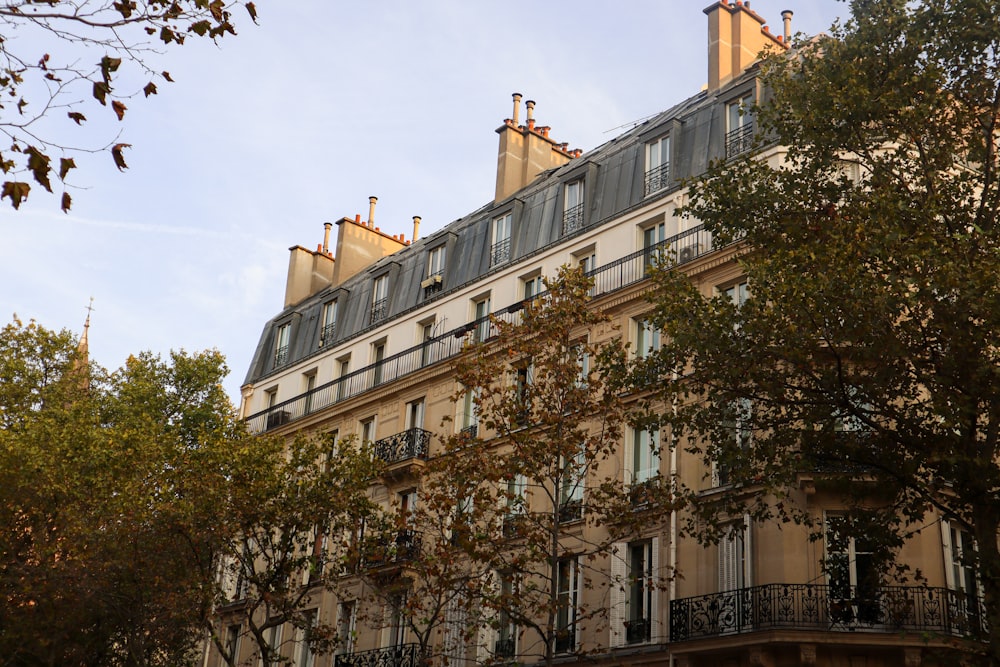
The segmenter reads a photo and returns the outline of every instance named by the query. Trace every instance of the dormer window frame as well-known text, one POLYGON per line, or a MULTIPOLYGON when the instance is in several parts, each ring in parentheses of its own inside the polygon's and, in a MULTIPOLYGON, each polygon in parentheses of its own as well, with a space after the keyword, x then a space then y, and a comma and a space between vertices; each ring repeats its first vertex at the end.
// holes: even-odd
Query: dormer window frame
POLYGON ((671 181, 671 154, 672 136, 670 132, 665 132, 659 136, 645 143, 644 197, 659 192, 667 188, 671 181))
POLYGON ((329 347, 336 338, 337 328, 338 310, 339 306, 337 297, 326 301, 323 305, 321 316, 321 322, 319 347, 329 347))
POLYGON ((574 233, 585 226, 585 206, 586 198, 584 177, 581 176, 565 183, 563 187, 563 201, 562 234, 566 235, 574 233))
POLYGON ((292 324, 291 320, 286 320, 276 325, 272 363, 272 368, 277 369, 287 365, 290 361, 290 345, 292 324))
POLYGON ((421 283, 424 298, 427 298, 439 292, 443 289, 443 279, 447 254, 447 247, 445 243, 441 243, 429 249, 427 253, 427 258, 426 277, 421 283))
POLYGON ((507 210, 495 216, 491 220, 490 266, 494 267, 511 262, 511 249, 514 215, 512 210, 507 210))
POLYGON ((389 295, 389 276, 388 271, 372 277, 372 294, 369 323, 372 325, 379 323, 387 319, 388 315, 389 295))
POLYGON ((723 111, 725 124, 724 155, 727 160, 749 152, 752 148, 756 122, 752 109, 756 101, 755 89, 747 87, 728 97, 723 106, 723 111))

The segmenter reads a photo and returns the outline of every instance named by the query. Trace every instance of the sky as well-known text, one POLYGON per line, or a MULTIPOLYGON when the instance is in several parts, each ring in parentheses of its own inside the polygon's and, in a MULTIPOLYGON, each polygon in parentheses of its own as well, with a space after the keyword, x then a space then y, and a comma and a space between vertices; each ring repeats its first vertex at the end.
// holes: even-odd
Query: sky
MULTIPOLYGON (((422 237, 493 200, 498 128, 512 113, 512 92, 536 101, 536 124, 551 126, 551 138, 587 151, 700 90, 707 80, 707 0, 553 0, 528 4, 475 0, 301 0, 295 3, 257 0, 259 26, 238 13, 238 37, 217 44, 190 41, 181 49, 150 57, 155 70, 168 70, 175 83, 158 83, 159 95, 129 100, 125 121, 120 127, 94 122, 98 140, 129 142, 127 171, 117 172, 108 153, 79 157, 71 213, 61 213, 57 199, 35 192, 19 211, 0 205, 0 322, 35 320, 49 329, 70 329, 80 335, 93 296, 89 344, 92 361, 113 370, 131 355, 148 349, 166 358, 171 350, 220 349, 232 370, 224 385, 235 405, 264 324, 282 310, 290 246, 313 248, 323 240, 323 223, 368 213, 368 196, 378 196, 374 222, 386 233, 412 235, 412 216, 420 215, 422 237)), ((849 12, 839 0, 752 0, 752 9, 767 20, 773 34, 782 33, 781 10, 793 10, 792 31, 815 35, 849 12)))

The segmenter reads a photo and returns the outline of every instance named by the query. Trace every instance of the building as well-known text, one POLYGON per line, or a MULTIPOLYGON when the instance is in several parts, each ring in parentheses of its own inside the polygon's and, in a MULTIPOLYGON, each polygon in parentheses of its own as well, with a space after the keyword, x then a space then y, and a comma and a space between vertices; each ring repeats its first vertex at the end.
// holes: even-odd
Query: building
MULTIPOLYGON (((639 355, 657 345, 656 333, 646 326, 649 257, 654 253, 672 253, 679 266, 706 294, 730 290, 736 299, 747 289, 732 247, 717 247, 704 228, 673 215, 686 196, 680 181, 703 172, 711 160, 731 158, 751 150, 755 124, 746 107, 763 94, 754 64, 760 50, 788 48, 791 12, 784 13, 784 35, 771 35, 763 19, 743 3, 721 0, 705 8, 709 33, 708 88, 587 153, 570 149, 535 120, 535 103, 515 93, 512 117, 500 125, 496 189, 493 201, 422 239, 416 217, 412 239, 387 235, 374 225, 376 200, 372 197, 367 220, 345 218, 339 221, 334 253, 330 223, 318 249, 292 248, 283 310, 266 325, 243 388, 241 411, 252 431, 288 434, 307 429, 356 435, 385 452, 391 465, 435 456, 433 431, 449 416, 456 430, 477 426, 474 412, 449 400, 456 386, 449 363, 466 341, 484 338, 489 314, 505 315, 539 290, 539 278, 566 263, 582 266, 595 280, 593 306, 610 314, 639 355)), ((644 568, 681 573, 665 590, 627 591, 609 604, 608 624, 578 638, 593 661, 615 664, 744 665, 933 665, 934 655, 978 621, 974 579, 959 560, 968 538, 942 520, 940 535, 924 534, 908 542, 898 557, 925 574, 927 585, 865 591, 868 563, 864 536, 849 536, 841 553, 796 528, 746 524, 714 547, 679 538, 673 528, 637 540, 644 568), (843 560, 840 577, 828 576, 820 566, 825 556, 843 560), (630 632, 625 618, 642 619, 645 632, 630 632)), ((353 633, 335 664, 399 664, 407 634, 354 623, 355 609, 317 590, 316 616, 353 633)), ((725 470, 706 470, 703 461, 681 454, 659 461, 659 474, 678 477, 712 495, 728 492, 725 470)), ((818 516, 837 516, 831 498, 805 482, 796 500, 818 516)), ((406 482, 398 477, 375 484, 373 494, 384 503, 414 502, 406 482)), ((287 653, 301 666, 334 664, 334 656, 314 656, 297 644, 287 653)), ((620 446, 623 463, 640 440, 638 434, 627 434, 620 446)), ((496 644, 468 660, 497 660, 496 644)))

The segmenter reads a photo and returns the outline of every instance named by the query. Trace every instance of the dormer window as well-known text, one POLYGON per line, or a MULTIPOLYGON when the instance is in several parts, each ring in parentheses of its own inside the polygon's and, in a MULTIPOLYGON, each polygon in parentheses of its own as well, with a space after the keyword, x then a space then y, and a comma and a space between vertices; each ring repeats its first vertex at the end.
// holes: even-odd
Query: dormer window
POLYGON ((445 256, 445 246, 441 245, 429 250, 428 257, 426 278, 420 283, 424 290, 424 296, 425 298, 442 290, 445 256))
POLYGON ((565 185, 564 197, 563 230, 563 234, 569 234, 581 229, 584 225, 584 193, 582 180, 576 180, 565 185))
POLYGON ((370 323, 373 324, 385 319, 388 313, 388 277, 384 275, 376 278, 373 283, 372 301, 370 317, 370 323))
POLYGON ((278 328, 276 337, 273 361, 273 368, 277 368, 286 364, 289 359, 289 346, 291 323, 285 323, 278 328))
POLYGON ((725 139, 726 158, 730 158, 751 150, 754 130, 753 114, 751 108, 753 101, 751 95, 747 94, 734 99, 726 105, 727 132, 725 139))
POLYGON ((646 168, 644 182, 644 194, 648 195, 666 188, 670 179, 670 136, 666 135, 646 144, 646 168))
POLYGON ((492 241, 490 257, 490 267, 509 262, 511 254, 511 243, 512 213, 508 213, 494 219, 492 229, 492 241))
POLYGON ((322 326, 320 338, 320 347, 331 345, 336 335, 336 329, 338 309, 336 300, 332 300, 324 304, 322 326))

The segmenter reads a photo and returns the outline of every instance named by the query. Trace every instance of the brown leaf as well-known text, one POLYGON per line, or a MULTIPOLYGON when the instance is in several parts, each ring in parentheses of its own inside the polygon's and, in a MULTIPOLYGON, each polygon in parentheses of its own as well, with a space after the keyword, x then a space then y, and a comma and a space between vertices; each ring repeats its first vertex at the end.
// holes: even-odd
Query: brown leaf
POLYGON ((173 80, 170 75, 168 71, 164 71, 163 70, 162 75, 165 80, 169 82, 173 82, 173 80))
POLYGON ((250 16, 254 23, 257 23, 257 13, 256 8, 254 2, 247 2, 245 6, 250 16))
POLYGON ((71 197, 68 192, 63 192, 61 200, 61 208, 64 212, 68 213, 71 207, 71 197))
POLYGON ((121 101, 117 100, 112 100, 112 107, 119 120, 119 121, 123 120, 124 115, 127 108, 121 101))
POLYGON ((79 112, 73 111, 67 113, 68 117, 74 121, 79 125, 86 120, 85 116, 79 112))
POLYGON ((223 19, 223 13, 224 3, 220 0, 213 0, 209 6, 209 10, 216 21, 221 22, 223 19))
POLYGON ((93 87, 93 97, 99 101, 102 105, 106 105, 106 95, 111 92, 110 86, 105 82, 100 81, 98 82, 94 82, 93 87))
POLYGON ((157 93, 157 88, 154 82, 150 82, 142 89, 146 97, 157 93))
POLYGON ((61 180, 65 180, 66 176, 71 169, 76 168, 75 162, 73 158, 60 158, 60 165, 59 176, 61 180))
POLYGON ((122 143, 118 143, 113 146, 111 150, 114 161, 117 167, 120 171, 127 168, 122 152, 124 148, 130 148, 132 144, 122 143))
POLYGON ((27 168, 31 171, 35 181, 44 187, 50 192, 52 191, 49 175, 51 169, 49 157, 33 146, 28 146, 24 152, 28 155, 27 168))
POLYGON ((18 209, 22 201, 27 198, 30 191, 30 187, 29 183, 8 181, 3 183, 0 193, 0 200, 5 197, 9 197, 15 209, 18 209))

